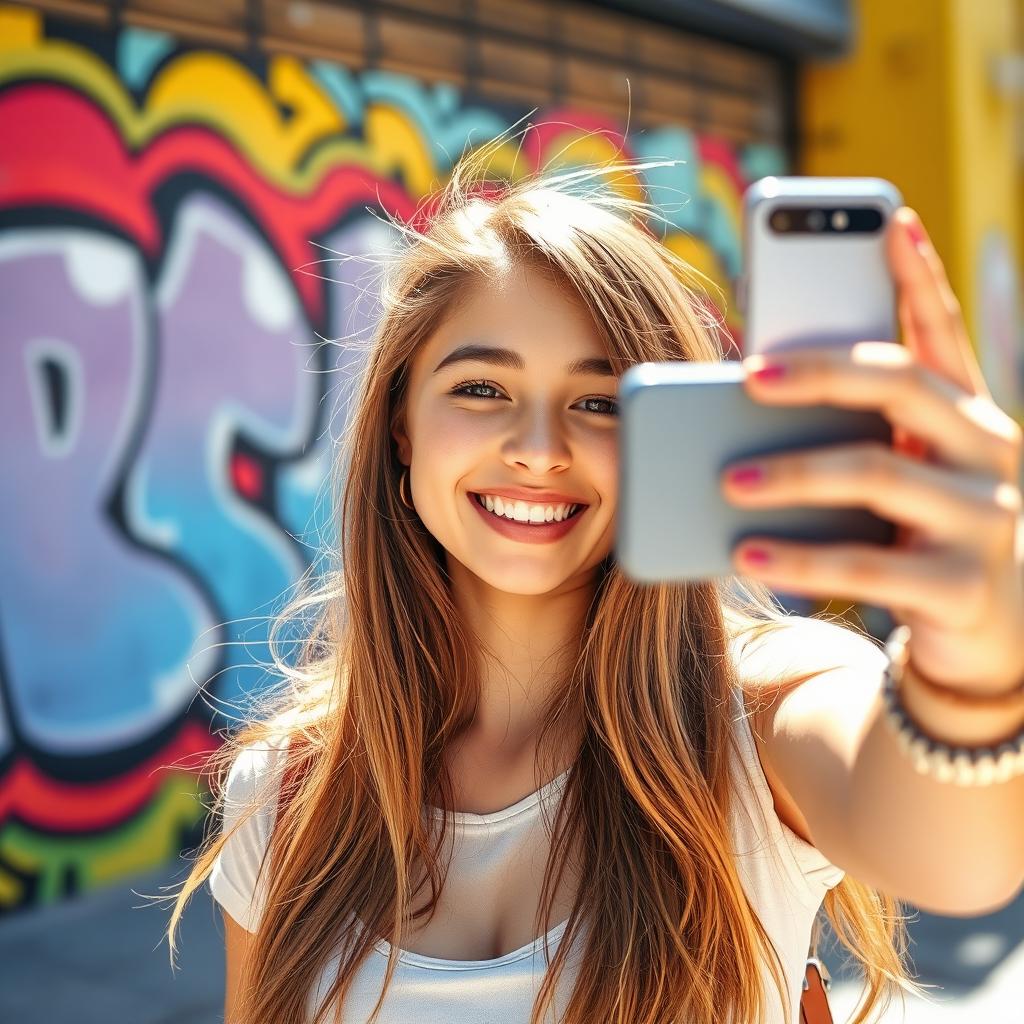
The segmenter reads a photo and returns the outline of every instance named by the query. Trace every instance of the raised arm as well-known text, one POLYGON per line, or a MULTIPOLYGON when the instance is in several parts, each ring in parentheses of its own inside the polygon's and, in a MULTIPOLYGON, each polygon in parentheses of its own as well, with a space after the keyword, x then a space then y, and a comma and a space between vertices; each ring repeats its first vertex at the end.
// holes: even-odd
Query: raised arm
MULTIPOLYGON (((745 385, 753 400, 782 405, 826 404, 879 412, 893 425, 894 444, 829 445, 762 458, 755 472, 725 473, 721 483, 726 499, 743 507, 862 506, 897 524, 896 542, 888 546, 850 543, 816 544, 756 537, 745 538, 733 554, 736 569, 780 591, 815 598, 842 598, 887 608, 910 633, 907 675, 897 692, 906 718, 899 727, 916 731, 916 743, 989 747, 1011 739, 1024 728, 1024 540, 1020 483, 1024 442, 1021 427, 993 403, 938 255, 913 211, 902 207, 888 229, 887 256, 897 288, 904 345, 883 338, 845 346, 809 346, 747 359, 745 385)), ((894 895, 945 913, 977 913, 1009 901, 1024 877, 1024 781, 1020 776, 968 787, 917 772, 883 711, 883 675, 887 660, 871 641, 847 630, 802 626, 812 668, 840 664, 840 668, 778 690, 763 717, 759 755, 780 804, 834 862, 894 895)), ((1005 766, 1020 765, 1023 752, 1005 766)))
MULTIPOLYGON (((759 756, 781 820, 852 876, 930 912, 956 916, 988 912, 1009 903, 1024 882, 1024 776, 988 787, 959 787, 918 773, 897 744, 895 733, 884 717, 881 689, 886 657, 871 641, 837 624, 798 618, 764 640, 746 660, 745 683, 753 716, 752 725, 759 756), (839 662, 843 666, 794 684, 787 681, 839 662)), ((939 737, 954 743, 996 739, 995 733, 983 736, 964 730, 960 718, 942 705, 912 705, 916 720, 939 737)), ((906 680, 908 705, 919 692, 906 680)), ((1002 732, 1017 731, 1021 721, 1007 721, 1002 732)))

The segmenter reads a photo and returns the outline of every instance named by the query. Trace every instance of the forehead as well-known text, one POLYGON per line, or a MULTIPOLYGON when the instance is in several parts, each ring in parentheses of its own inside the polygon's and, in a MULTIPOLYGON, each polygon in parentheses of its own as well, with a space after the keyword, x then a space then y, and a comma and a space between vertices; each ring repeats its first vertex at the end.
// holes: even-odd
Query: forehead
POLYGON ((466 294, 427 341, 423 356, 440 358, 451 348, 468 340, 510 347, 539 356, 553 349, 563 360, 566 352, 578 355, 604 355, 606 350, 596 323, 580 298, 568 285, 530 268, 518 268, 498 277, 470 284, 466 294))

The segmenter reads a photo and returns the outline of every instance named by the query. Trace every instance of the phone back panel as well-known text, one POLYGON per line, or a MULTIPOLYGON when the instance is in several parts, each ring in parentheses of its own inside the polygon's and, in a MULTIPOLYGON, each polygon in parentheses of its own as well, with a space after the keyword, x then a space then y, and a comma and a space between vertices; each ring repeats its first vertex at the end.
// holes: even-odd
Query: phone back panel
POLYGON ((895 290, 886 258, 885 239, 890 216, 902 205, 902 196, 890 182, 877 178, 768 177, 751 184, 744 196, 744 236, 745 272, 740 284, 741 303, 745 312, 744 355, 807 345, 851 344, 861 340, 898 340, 895 290), (767 220, 777 207, 839 205, 872 206, 883 212, 883 226, 870 233, 777 233, 767 220))
POLYGON ((726 465, 739 459, 793 449, 804 449, 858 440, 892 441, 891 424, 878 413, 827 406, 772 406, 752 400, 742 386, 744 368, 740 362, 704 363, 670 361, 637 364, 625 371, 619 385, 620 416, 619 501, 617 512, 616 558, 627 575, 647 583, 734 575, 730 552, 742 537, 758 533, 807 542, 854 540, 886 545, 894 542, 894 524, 862 508, 806 506, 753 510, 732 505, 720 494, 718 481, 726 465))

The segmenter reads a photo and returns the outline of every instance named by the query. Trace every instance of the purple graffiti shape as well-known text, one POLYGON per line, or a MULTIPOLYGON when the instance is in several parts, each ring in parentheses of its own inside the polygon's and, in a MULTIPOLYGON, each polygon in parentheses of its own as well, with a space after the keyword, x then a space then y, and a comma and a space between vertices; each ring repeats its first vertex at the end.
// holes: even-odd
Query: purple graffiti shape
POLYGON ((187 663, 194 636, 210 624, 209 611, 193 585, 161 557, 129 541, 107 507, 144 417, 143 402, 150 357, 147 337, 145 278, 134 248, 114 238, 83 230, 33 228, 6 232, 0 248, 0 413, 3 423, 6 501, 0 507, 0 608, 13 716, 24 738, 52 754, 93 754, 141 741, 181 715, 195 691, 187 663))
POLYGON ((315 421, 320 385, 310 358, 312 332, 290 280, 264 239, 230 207, 204 192, 195 192, 178 208, 155 297, 160 355, 151 425, 135 468, 139 476, 135 527, 148 536, 154 524, 169 524, 165 548, 201 579, 218 607, 220 628, 196 640, 199 651, 218 647, 224 665, 210 694, 229 718, 237 718, 238 698, 260 689, 270 657, 266 642, 270 617, 287 589, 303 570, 306 563, 275 517, 272 489, 275 461, 291 456, 308 444, 315 421), (239 462, 239 439, 255 458, 239 462))

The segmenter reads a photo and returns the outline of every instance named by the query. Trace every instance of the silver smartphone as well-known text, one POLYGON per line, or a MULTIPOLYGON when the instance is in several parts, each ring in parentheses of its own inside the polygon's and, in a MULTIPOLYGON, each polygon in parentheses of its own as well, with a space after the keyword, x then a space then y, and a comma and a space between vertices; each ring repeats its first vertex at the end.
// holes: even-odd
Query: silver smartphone
POLYGON ((886 258, 885 243, 887 224, 904 200, 896 187, 885 179, 870 177, 765 177, 752 184, 743 195, 744 272, 737 283, 737 302, 744 317, 743 352, 748 355, 807 345, 851 344, 860 340, 890 340, 898 338, 895 288, 886 258))
MULTIPOLYGON (((707 363, 669 361, 636 364, 620 380, 619 504, 616 531, 616 557, 623 572, 639 582, 671 582, 733 575, 731 550, 743 537, 757 534, 813 543, 849 540, 885 545, 895 542, 895 525, 863 508, 795 507, 756 510, 734 507, 721 496, 718 477, 729 463, 759 455, 865 440, 892 444, 892 425, 878 413, 827 406, 771 406, 749 399, 742 385, 743 365, 734 361, 707 363)), ((777 350, 807 345, 848 344, 858 340, 891 340, 897 344, 894 291, 885 257, 884 236, 890 215, 902 202, 894 187, 878 179, 774 178, 751 185, 745 203, 747 352, 777 350), (787 218, 773 217, 781 208, 787 218)))

